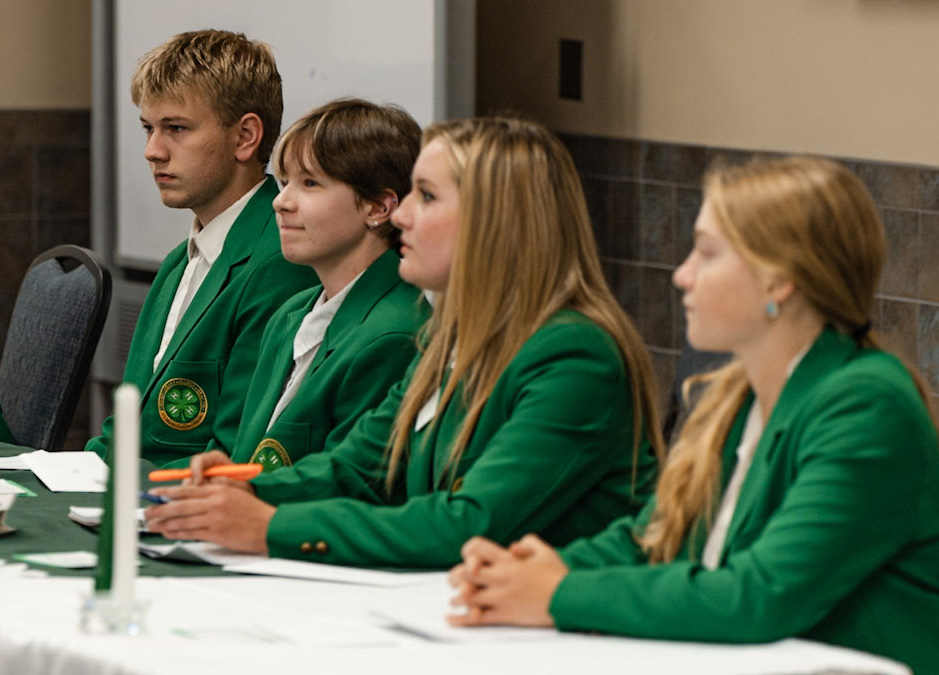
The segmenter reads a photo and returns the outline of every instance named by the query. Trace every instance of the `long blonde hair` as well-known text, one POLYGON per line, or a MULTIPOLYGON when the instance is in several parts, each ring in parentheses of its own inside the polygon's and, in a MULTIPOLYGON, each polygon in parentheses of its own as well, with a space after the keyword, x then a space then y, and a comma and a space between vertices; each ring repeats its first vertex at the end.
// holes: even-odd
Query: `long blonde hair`
POLYGON ((655 383, 650 358, 634 326, 617 303, 603 277, 582 189, 570 155, 556 137, 536 123, 506 118, 481 118, 436 124, 424 131, 423 144, 439 139, 447 146, 453 175, 459 188, 460 218, 457 242, 446 291, 438 298, 425 336, 426 348, 406 392, 393 427, 386 484, 390 491, 419 411, 442 384, 453 359, 452 372, 442 392, 437 410, 443 410, 461 383, 467 413, 449 455, 450 480, 496 381, 526 340, 558 310, 570 307, 594 321, 615 339, 630 374, 634 419, 634 461, 645 433, 660 457, 664 448, 655 405, 655 383))
MULTIPOLYGON (((863 183, 845 168, 831 161, 802 156, 710 170, 704 179, 705 203, 712 207, 721 230, 738 253, 756 267, 773 271, 792 281, 804 297, 834 328, 854 336, 860 347, 880 348, 879 340, 870 327, 874 298, 885 259, 885 235, 879 212, 863 183)), ((697 379, 706 386, 671 452, 657 488, 656 511, 639 541, 653 562, 674 560, 687 536, 710 522, 718 496, 723 448, 729 432, 750 388, 742 366, 736 359, 722 369, 697 379)), ((910 370, 927 407, 930 401, 919 375, 910 370)))

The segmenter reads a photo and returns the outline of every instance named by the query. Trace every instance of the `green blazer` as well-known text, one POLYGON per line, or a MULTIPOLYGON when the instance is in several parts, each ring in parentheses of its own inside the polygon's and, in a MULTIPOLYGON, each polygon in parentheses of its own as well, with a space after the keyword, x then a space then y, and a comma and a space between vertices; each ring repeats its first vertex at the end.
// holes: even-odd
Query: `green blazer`
MULTIPOLYGON (((153 361, 160 344, 169 309, 188 260, 184 241, 165 258, 142 308, 127 359, 124 382, 135 384, 141 391, 141 455, 161 467, 175 460, 186 465, 190 456, 211 447, 231 451, 261 339, 268 320, 287 298, 319 281, 309 267, 290 264, 281 256, 278 232, 271 203, 277 192, 276 182, 269 176, 238 216, 226 238, 223 249, 186 310, 160 363, 154 372, 153 361)), ((101 436, 92 438, 85 447, 105 457, 114 421, 109 417, 104 423, 101 436)))
POLYGON ((351 289, 327 328, 323 341, 299 390, 268 431, 267 427, 293 365, 293 342, 300 325, 322 292, 321 286, 297 293, 273 316, 263 338, 258 363, 247 394, 244 413, 232 453, 233 461, 241 463, 252 461, 262 463, 266 470, 292 464, 305 455, 330 450, 346 436, 359 417, 382 402, 391 386, 401 379, 415 354, 417 332, 430 315, 430 308, 418 289, 402 281, 397 272, 399 259, 395 251, 389 250, 372 263, 351 289))
MULTIPOLYGON (((566 630, 595 630, 644 637, 700 641, 757 642, 800 636, 885 655, 911 664, 918 675, 939 672, 939 472, 939 443, 930 416, 906 368, 893 356, 877 350, 857 348, 852 339, 829 328, 825 330, 786 383, 761 437, 730 524, 719 567, 709 572, 698 563, 705 536, 690 543, 675 562, 648 566, 630 536, 636 524, 630 517, 619 520, 597 537, 577 541, 561 552, 571 570, 557 590, 549 608, 558 626, 566 630)), ((724 450, 724 485, 729 478, 751 399, 740 411, 724 450)))
POLYGON ((647 441, 641 443, 636 484, 632 488, 633 420, 629 377, 616 344, 607 333, 578 313, 562 310, 525 342, 498 380, 455 472, 446 467, 449 452, 465 414, 461 388, 433 421, 411 435, 396 488, 389 496, 384 487, 386 443, 410 376, 394 387, 381 405, 358 422, 344 442, 331 452, 307 456, 292 466, 253 479, 258 496, 278 507, 267 534, 270 555, 349 565, 444 568, 460 560, 459 549, 468 537, 481 534, 505 543, 533 530, 557 545, 600 530, 616 513, 637 511, 651 494, 658 465, 647 441))

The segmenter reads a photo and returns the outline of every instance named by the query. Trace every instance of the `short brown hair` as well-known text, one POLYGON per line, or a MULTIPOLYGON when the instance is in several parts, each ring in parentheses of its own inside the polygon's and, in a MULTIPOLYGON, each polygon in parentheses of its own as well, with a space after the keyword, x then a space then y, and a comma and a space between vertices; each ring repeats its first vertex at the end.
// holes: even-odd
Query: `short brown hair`
MULTIPOLYGON (((420 149, 421 128, 408 113, 396 106, 375 104, 361 99, 338 99, 315 109, 295 122, 283 135, 275 147, 272 164, 275 175, 281 178, 285 173, 285 154, 289 152, 298 165, 309 171, 309 157, 313 158, 325 174, 350 186, 359 201, 378 202, 390 189, 400 201, 410 190, 410 174, 420 149)), ((376 233, 396 244, 399 232, 388 220, 376 233)))
POLYGON ((203 94, 223 125, 232 125, 247 113, 256 113, 263 124, 263 135, 258 151, 258 161, 267 164, 280 129, 283 106, 281 81, 272 52, 266 44, 247 39, 245 34, 219 30, 201 30, 178 34, 165 43, 147 53, 139 62, 131 83, 131 96, 135 105, 140 106, 145 99, 156 97, 168 97, 180 100, 192 92, 203 94))

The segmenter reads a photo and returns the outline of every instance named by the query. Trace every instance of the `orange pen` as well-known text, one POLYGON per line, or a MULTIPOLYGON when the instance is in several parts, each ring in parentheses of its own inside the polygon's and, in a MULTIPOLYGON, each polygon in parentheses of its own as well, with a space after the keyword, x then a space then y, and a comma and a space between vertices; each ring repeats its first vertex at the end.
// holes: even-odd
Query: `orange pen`
MULTIPOLYGON (((228 464, 212 466, 204 471, 203 475, 208 478, 223 476, 237 480, 248 480, 260 474, 263 467, 259 464, 228 464)), ((151 481, 157 482, 177 480, 181 480, 191 477, 192 473, 191 469, 164 469, 150 472, 148 476, 151 481)))

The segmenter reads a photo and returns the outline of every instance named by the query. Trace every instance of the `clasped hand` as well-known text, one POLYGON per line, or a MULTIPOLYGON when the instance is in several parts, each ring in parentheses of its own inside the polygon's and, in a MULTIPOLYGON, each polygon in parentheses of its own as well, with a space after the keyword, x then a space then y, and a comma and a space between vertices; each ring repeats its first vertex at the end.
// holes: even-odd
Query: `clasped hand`
POLYGON ((482 537, 475 537, 467 541, 461 549, 462 563, 452 568, 449 574, 449 583, 458 591, 450 603, 454 606, 466 606, 465 614, 453 614, 447 617, 451 625, 468 626, 507 624, 526 626, 554 626, 549 610, 550 602, 557 588, 569 570, 556 551, 537 536, 529 534, 506 548, 482 537))

